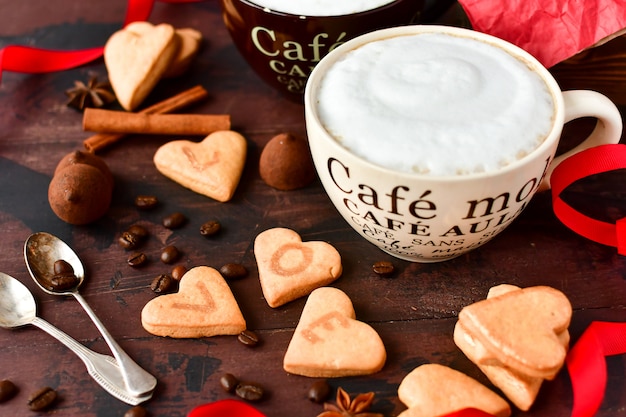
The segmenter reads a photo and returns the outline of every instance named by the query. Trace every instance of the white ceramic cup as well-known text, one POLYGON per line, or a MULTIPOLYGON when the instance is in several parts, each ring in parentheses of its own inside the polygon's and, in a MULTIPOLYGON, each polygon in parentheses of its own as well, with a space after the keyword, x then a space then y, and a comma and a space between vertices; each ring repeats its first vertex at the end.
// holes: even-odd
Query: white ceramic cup
POLYGON ((507 227, 522 211, 536 192, 549 187, 549 176, 559 162, 571 155, 589 147, 619 142, 622 131, 622 120, 618 109, 608 98, 596 92, 581 90, 562 92, 551 74, 532 56, 514 45, 494 37, 466 29, 429 25, 415 25, 380 30, 357 37, 332 51, 317 64, 308 81, 305 93, 305 111, 307 135, 315 167, 328 196, 344 219, 361 235, 384 251, 401 259, 418 262, 436 262, 454 258, 486 243, 507 227), (525 156, 495 171, 460 175, 437 176, 397 171, 377 165, 357 156, 338 142, 324 127, 318 111, 318 95, 320 82, 329 69, 348 52, 372 41, 426 32, 432 32, 464 37, 490 43, 525 61, 546 83, 555 103, 555 111, 551 128, 546 138, 536 149, 525 156), (599 119, 596 127, 587 139, 568 152, 554 158, 564 123, 580 117, 593 117, 599 119))

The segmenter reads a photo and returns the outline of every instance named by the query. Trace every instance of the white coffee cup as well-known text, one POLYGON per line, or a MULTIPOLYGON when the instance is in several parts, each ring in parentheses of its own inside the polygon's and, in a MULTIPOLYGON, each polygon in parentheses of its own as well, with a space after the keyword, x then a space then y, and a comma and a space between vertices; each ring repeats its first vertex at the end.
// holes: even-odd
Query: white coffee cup
MULTIPOLYGON (((549 187, 549 176, 559 162, 571 155, 589 147, 619 142, 622 131, 622 120, 618 109, 608 98, 596 92, 579 90, 562 92, 551 74, 532 56, 514 45, 494 37, 466 29, 429 25, 415 25, 380 30, 360 36, 342 45, 325 56, 314 69, 307 83, 305 94, 305 112, 307 133, 313 160, 322 183, 333 204, 348 223, 365 238, 383 250, 401 259, 418 262, 436 262, 454 258, 486 243, 507 227, 522 211, 536 192, 549 187), (351 151, 330 134, 320 114, 319 107, 325 104, 319 100, 320 87, 329 70, 353 51, 366 44, 382 40, 428 33, 434 33, 493 45, 526 64, 543 80, 554 103, 546 137, 533 149, 502 167, 482 172, 470 172, 457 175, 408 172, 375 163, 351 151), (573 149, 554 158, 564 123, 580 117, 593 117, 599 119, 596 127, 589 137, 573 149)), ((356 83, 360 89, 367 89, 367 83, 356 83)))

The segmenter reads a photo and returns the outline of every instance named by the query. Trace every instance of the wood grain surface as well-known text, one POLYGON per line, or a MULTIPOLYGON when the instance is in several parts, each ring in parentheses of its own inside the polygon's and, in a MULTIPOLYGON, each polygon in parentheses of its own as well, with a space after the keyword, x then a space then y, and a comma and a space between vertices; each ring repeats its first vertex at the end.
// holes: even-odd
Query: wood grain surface
MULTIPOLYGON (((344 273, 333 285, 350 295, 358 318, 371 324, 385 342, 388 358, 384 369, 373 376, 332 379, 330 384, 354 394, 370 391, 377 393, 372 410, 393 417, 405 409, 396 396, 401 379, 419 364, 433 362, 452 366, 489 385, 487 380, 453 343, 452 332, 461 308, 485 297, 490 287, 504 282, 521 286, 550 285, 566 293, 575 309, 570 330, 574 343, 592 320, 626 321, 626 258, 617 255, 615 249, 593 243, 568 230, 553 216, 549 194, 537 195, 526 210, 505 232, 483 247, 454 260, 433 264, 418 264, 395 259, 361 239, 337 213, 318 182, 298 191, 278 191, 264 184, 258 173, 259 152, 274 135, 284 132, 305 136, 303 105, 288 100, 261 82, 236 51, 222 22, 218 3, 213 0, 199 3, 179 4, 156 3, 149 21, 200 29, 205 39, 202 51, 185 77, 161 82, 147 99, 146 106, 200 83, 210 92, 208 100, 192 108, 199 114, 231 114, 234 129, 248 140, 248 157, 241 182, 231 202, 221 203, 190 191, 162 176, 151 161, 156 149, 173 137, 132 135, 99 153, 114 173, 115 187, 112 206, 104 218, 88 226, 71 226, 56 218, 47 202, 47 188, 56 165, 66 153, 82 148, 82 141, 91 134, 81 129, 82 114, 65 106, 65 91, 76 79, 85 81, 92 75, 107 76, 102 59, 77 69, 56 73, 33 75, 4 72, 0 90, 0 270, 24 282, 36 296, 39 315, 94 350, 108 354, 107 346, 75 299, 45 295, 30 279, 23 258, 23 243, 32 232, 46 231, 61 237, 76 250, 86 266, 87 278, 81 293, 122 347, 160 380, 153 399, 144 404, 152 416, 184 417, 195 406, 233 396, 222 391, 218 380, 224 372, 263 385, 268 395, 256 407, 269 417, 317 416, 323 409, 306 398, 313 379, 287 374, 282 368, 282 359, 306 299, 272 309, 263 299, 252 247, 257 233, 276 226, 295 229, 304 239, 330 242, 342 255, 344 273), (140 326, 140 309, 155 296, 148 286, 154 277, 172 268, 157 260, 161 249, 168 244, 176 245, 183 253, 180 263, 188 267, 203 265, 218 267, 228 262, 242 263, 249 271, 248 277, 229 283, 250 328, 262 337, 262 345, 249 349, 231 336, 179 340, 152 336, 140 326), (150 238, 142 249, 152 260, 145 268, 133 269, 126 264, 127 253, 116 243, 121 232, 136 222, 150 230, 150 238), (162 203, 154 211, 142 212, 133 207, 134 197, 141 194, 156 195, 162 203), (190 220, 181 230, 164 229, 161 219, 176 210, 185 214, 190 220), (398 272, 390 279, 373 274, 371 264, 382 259, 392 261, 398 272), (220 221, 224 230, 210 240, 199 234, 200 225, 211 218, 220 221)), ((30 393, 47 384, 57 390, 62 400, 46 415, 94 417, 122 416, 129 406, 108 395, 89 377, 82 362, 54 339, 33 326, 12 330, 0 329, 0 379, 10 379, 21 389, 16 398, 0 405, 1 416, 30 416, 26 401, 30 393)), ((121 26, 126 5, 124 0, 89 2, 73 0, 33 1, 0 0, 0 46, 22 44, 61 49, 76 49, 102 45, 113 31, 121 26)), ((582 181, 567 189, 567 198, 577 207, 600 218, 616 220, 626 212, 623 172, 614 172, 582 181)), ((572 396, 569 375, 564 369, 555 380, 543 384, 537 402, 528 413, 514 410, 514 416, 565 417, 571 414, 572 396)), ((626 364, 622 356, 608 358, 608 386, 599 417, 626 415, 626 364)), ((567 127, 563 144, 574 141, 589 129, 585 121, 567 127)), ((582 75, 571 87, 590 88, 582 75)))

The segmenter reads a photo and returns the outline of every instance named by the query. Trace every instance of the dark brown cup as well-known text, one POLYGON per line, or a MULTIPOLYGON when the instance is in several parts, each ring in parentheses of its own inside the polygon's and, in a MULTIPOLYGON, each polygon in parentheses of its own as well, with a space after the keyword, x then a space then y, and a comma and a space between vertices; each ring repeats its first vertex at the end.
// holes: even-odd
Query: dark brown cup
POLYGON ((378 8, 353 14, 336 16, 302 16, 267 10, 247 0, 220 0, 224 22, 238 50, 258 75, 267 83, 280 91, 293 101, 302 102, 307 79, 314 66, 329 52, 341 44, 359 35, 379 29, 410 24, 416 21, 423 7, 423 0, 397 0, 378 8))

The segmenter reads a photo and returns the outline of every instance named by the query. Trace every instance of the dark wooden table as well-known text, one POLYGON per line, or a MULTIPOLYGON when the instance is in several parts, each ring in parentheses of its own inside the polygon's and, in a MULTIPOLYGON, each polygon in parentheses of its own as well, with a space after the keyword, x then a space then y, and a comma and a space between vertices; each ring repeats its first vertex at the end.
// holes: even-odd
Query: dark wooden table
MULTIPOLYGON (((88 133, 81 131, 82 114, 65 106, 64 90, 92 75, 107 76, 103 61, 59 73, 32 75, 4 72, 0 93, 0 270, 20 280, 30 288, 37 299, 39 315, 97 352, 109 353, 104 341, 75 299, 48 296, 36 287, 27 273, 22 253, 24 241, 32 232, 45 231, 58 235, 76 250, 86 265, 88 276, 81 292, 122 347, 160 380, 154 396, 145 406, 153 416, 184 416, 197 405, 232 397, 219 387, 219 377, 227 372, 262 385, 268 392, 266 399, 254 406, 271 417, 315 416, 323 409, 306 398, 312 379, 287 374, 282 368, 282 359, 305 302, 304 298, 275 309, 268 307, 261 293, 252 246, 257 233, 272 227, 289 227, 300 233, 304 240, 327 240, 342 254, 344 275, 333 284, 351 296, 358 318, 369 323, 380 333, 389 355, 384 369, 375 375, 330 380, 332 387, 344 387, 350 394, 373 391, 377 394, 373 410, 393 417, 405 408, 397 398, 398 383, 414 367, 427 362, 443 363, 489 383, 452 342, 452 331, 461 308, 484 297, 491 286, 505 282, 521 286, 550 285, 566 293, 575 309, 570 330, 574 343, 592 320, 626 321, 626 258, 616 255, 616 250, 584 239, 563 226, 553 215, 549 194, 537 195, 524 213, 498 238, 468 255, 444 263, 418 264, 393 259, 360 238, 338 215, 317 182, 300 191, 278 191, 267 186, 258 175, 259 152, 272 136, 287 131, 304 136, 303 106, 287 100, 263 84, 240 57, 223 26, 218 5, 213 1, 178 5, 157 3, 149 20, 202 30, 206 44, 187 77, 160 83, 148 99, 147 105, 199 83, 210 92, 210 99, 194 108, 197 113, 231 113, 234 128, 248 138, 249 152, 242 180, 232 201, 223 204, 194 193, 161 176, 152 163, 153 152, 172 137, 133 135, 99 153, 116 176, 113 204, 105 218, 89 226, 70 226, 54 216, 47 202, 47 188, 56 165, 63 155, 80 148, 88 133), (249 277, 230 283, 249 326, 261 336, 263 343, 252 350, 230 336, 195 339, 165 339, 148 334, 140 325, 140 310, 155 295, 148 287, 154 276, 172 269, 157 260, 164 245, 173 244, 184 252, 180 263, 188 267, 203 265, 218 267, 231 261, 248 267, 249 277), (153 260, 145 269, 131 269, 126 263, 127 253, 116 243, 121 232, 135 222, 147 226, 152 236, 143 249, 153 260), (185 213, 190 221, 183 229, 171 231, 161 226, 161 219, 175 210, 185 213), (155 194, 162 203, 155 211, 139 212, 132 203, 138 194, 155 194), (392 278, 380 278, 371 271, 372 262, 392 260, 399 272, 392 278), (222 234, 209 240, 199 234, 200 224, 214 218, 223 224, 222 234)), ((50 336, 31 326, 13 330, 0 330, 0 379, 11 379, 21 390, 16 398, 0 405, 0 416, 32 416, 25 403, 30 393, 42 386, 52 386, 62 398, 48 415, 119 417, 130 407, 105 393, 88 375, 81 361, 50 336)), ((66 0, 43 2, 0 0, 0 46, 20 44, 62 49, 75 49, 102 45, 122 23, 126 5, 124 0, 89 2, 66 0)), ((579 207, 603 219, 622 217, 626 209, 622 172, 589 179, 568 190, 568 198, 579 207)), ((544 383, 535 406, 527 414, 514 410, 514 415, 565 417, 571 413, 572 397, 569 376, 564 369, 554 381, 544 383)), ((626 364, 620 355, 608 359, 608 388, 599 416, 626 415, 626 364)), ((574 140, 586 127, 582 124, 566 129, 566 140, 574 140)))

